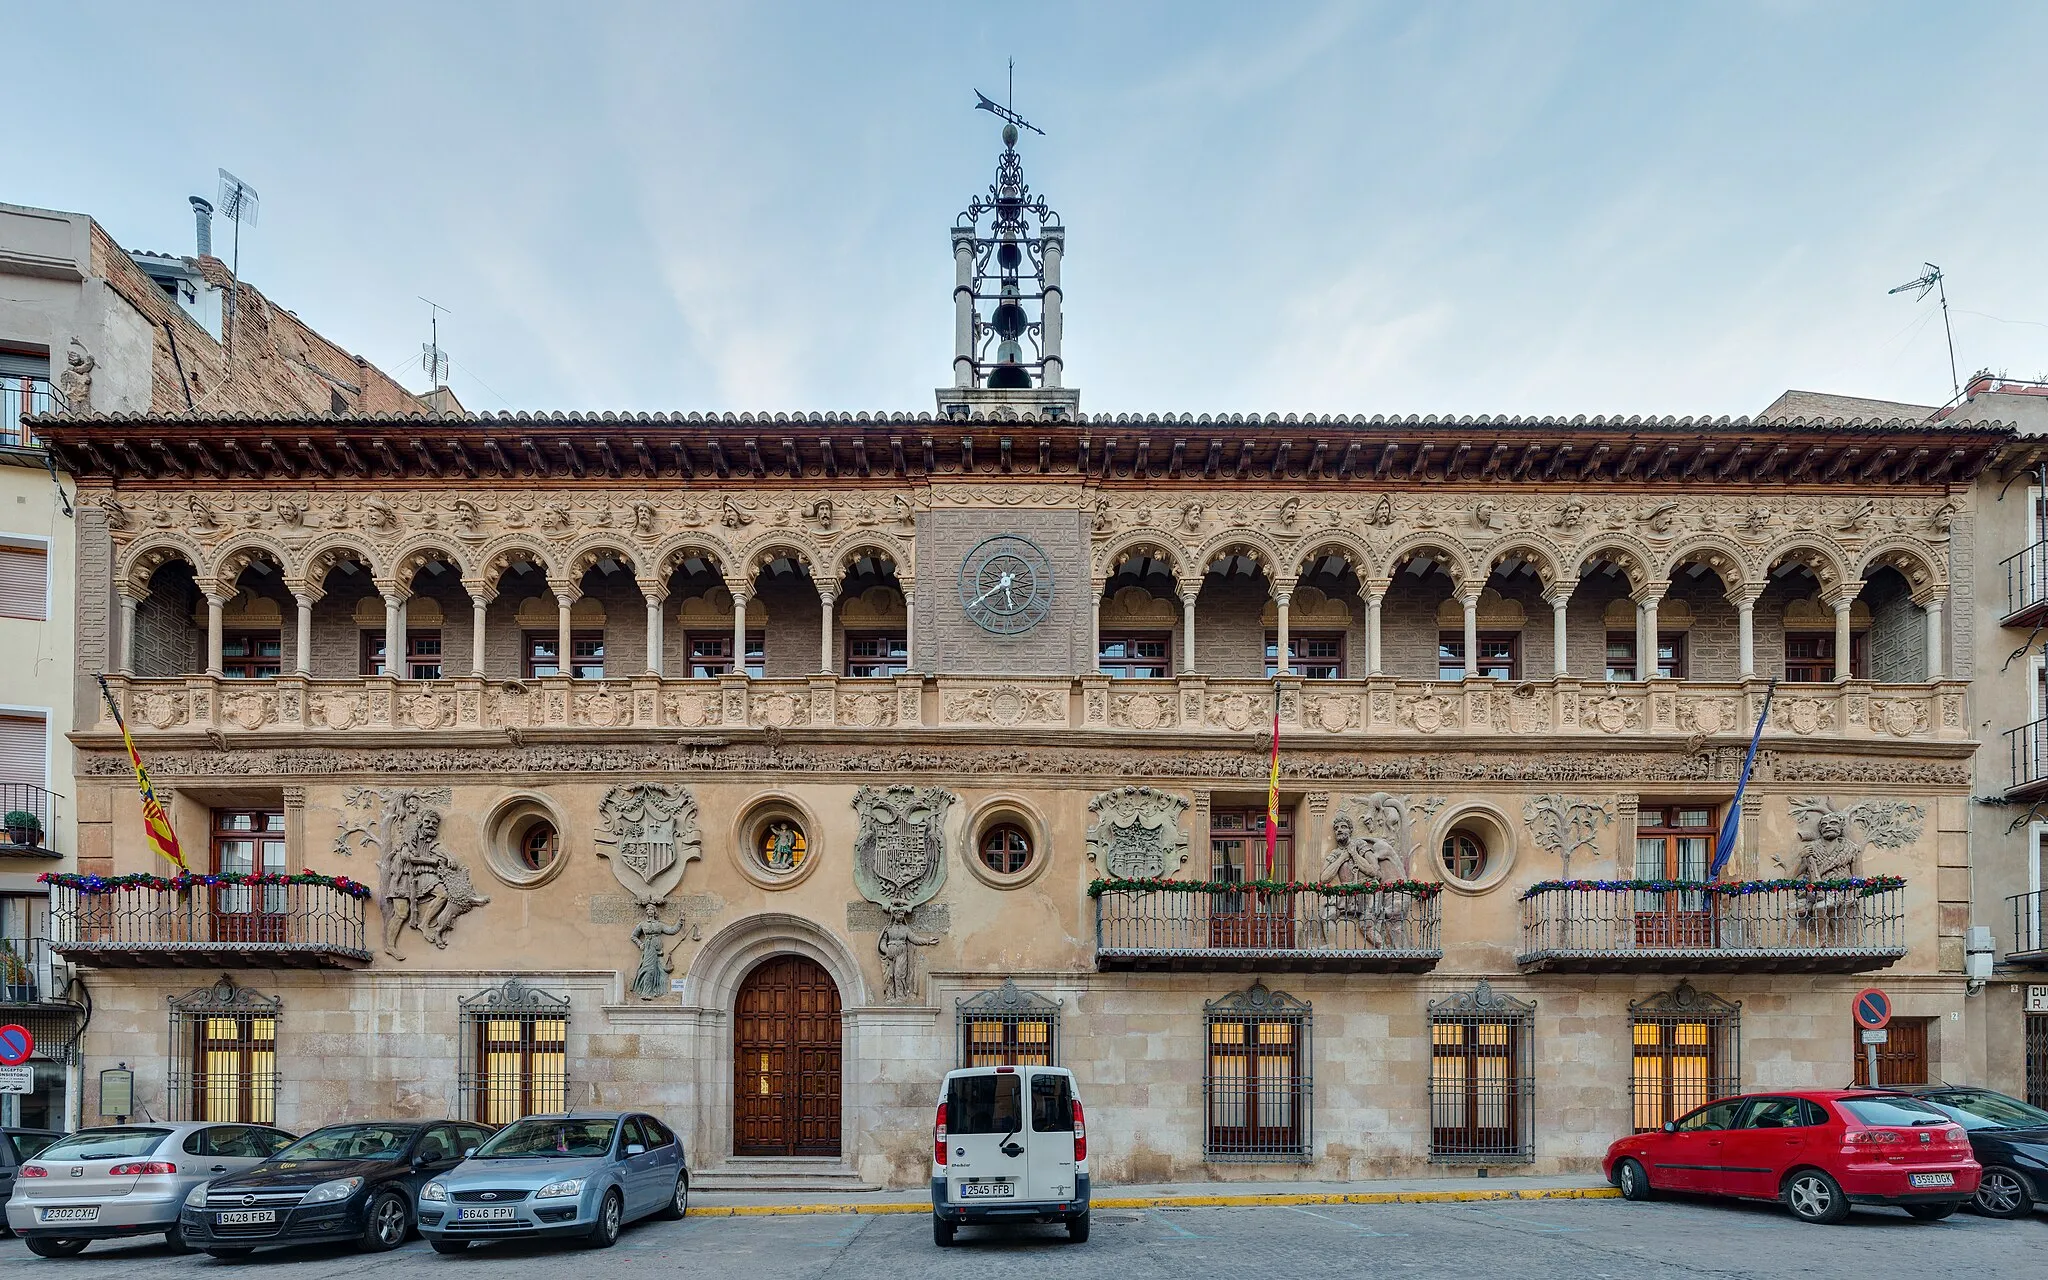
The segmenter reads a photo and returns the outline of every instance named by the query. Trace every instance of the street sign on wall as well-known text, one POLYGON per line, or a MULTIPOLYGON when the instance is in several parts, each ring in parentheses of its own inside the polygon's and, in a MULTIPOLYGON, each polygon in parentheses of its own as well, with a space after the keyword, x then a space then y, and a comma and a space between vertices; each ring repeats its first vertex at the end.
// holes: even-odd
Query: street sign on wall
POLYGON ((2037 984, 2026 987, 2025 1004, 2025 1011, 2029 1013, 2048 1013, 2048 985, 2037 984))
POLYGON ((30 1094, 33 1090, 33 1067, 28 1065, 0 1066, 0 1094, 30 1094))

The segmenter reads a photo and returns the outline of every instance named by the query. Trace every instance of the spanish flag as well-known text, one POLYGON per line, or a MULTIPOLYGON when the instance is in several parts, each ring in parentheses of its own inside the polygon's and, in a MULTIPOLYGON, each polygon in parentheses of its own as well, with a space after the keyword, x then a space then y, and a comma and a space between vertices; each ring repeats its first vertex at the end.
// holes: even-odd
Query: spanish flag
POLYGON ((1271 881, 1275 870, 1279 811, 1280 731, 1281 689, 1276 679, 1272 724, 1271 755, 1267 804, 1264 878, 1271 881))
POLYGON ((189 870, 166 811, 154 790, 152 783, 105 679, 97 676, 104 696, 122 735, 134 769, 140 794, 146 837, 152 849, 183 872, 189 870))

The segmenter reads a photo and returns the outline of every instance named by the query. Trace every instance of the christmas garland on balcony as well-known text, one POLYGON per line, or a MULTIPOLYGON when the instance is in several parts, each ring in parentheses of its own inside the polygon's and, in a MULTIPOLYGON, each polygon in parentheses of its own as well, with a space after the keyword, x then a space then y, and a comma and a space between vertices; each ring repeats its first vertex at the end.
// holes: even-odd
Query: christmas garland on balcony
POLYGON ((1664 879, 1562 880, 1543 881, 1531 886, 1520 896, 1523 901, 1548 892, 1694 892, 1725 896, 1740 896, 1775 891, 1852 892, 1861 898, 1904 887, 1905 879, 1891 874, 1865 877, 1846 877, 1815 880, 1791 878, 1765 880, 1710 882, 1664 879))
POLYGON ((1249 892, 1265 894, 1312 893, 1335 898, 1353 897, 1385 893, 1402 893, 1418 899, 1434 898, 1442 892, 1441 883, 1413 880, 1332 884, 1269 880, 1223 882, 1152 877, 1127 879, 1111 877, 1093 879, 1088 888, 1089 897, 1096 898, 1107 892, 1161 892, 1214 895, 1249 892))
POLYGON ((68 873, 43 873, 37 877, 40 883, 71 889, 87 895, 102 895, 144 889, 185 893, 197 888, 302 885, 330 888, 359 899, 371 896, 370 887, 346 877, 331 877, 311 872, 284 875, 273 873, 182 873, 168 878, 142 873, 108 877, 68 873))

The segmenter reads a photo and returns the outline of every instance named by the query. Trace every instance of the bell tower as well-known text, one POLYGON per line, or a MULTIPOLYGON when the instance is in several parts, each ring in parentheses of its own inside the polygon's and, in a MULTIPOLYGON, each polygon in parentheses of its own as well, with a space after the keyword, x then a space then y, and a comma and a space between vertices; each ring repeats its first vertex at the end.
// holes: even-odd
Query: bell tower
POLYGON ((1043 133, 1012 111, 981 95, 977 106, 1004 120, 996 177, 986 194, 973 197, 950 231, 956 268, 953 385, 936 391, 939 411, 949 416, 991 415, 1005 409, 1053 418, 1072 418, 1078 410, 1079 391, 1063 385, 1061 268, 1066 234, 1057 213, 1027 186, 1017 145, 1024 130, 1043 133))

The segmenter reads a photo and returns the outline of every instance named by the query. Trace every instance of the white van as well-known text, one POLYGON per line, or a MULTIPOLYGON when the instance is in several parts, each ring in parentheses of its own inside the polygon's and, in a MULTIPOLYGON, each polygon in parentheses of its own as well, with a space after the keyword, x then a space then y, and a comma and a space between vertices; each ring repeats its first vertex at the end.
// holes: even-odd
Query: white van
POLYGON ((959 1225, 1008 1221, 1065 1222, 1072 1241, 1086 1241, 1090 1228, 1090 1187, 1083 1110, 1072 1073, 1064 1068, 1032 1066, 971 1067, 949 1072, 942 1083, 934 1130, 932 1188, 935 1244, 949 1247, 959 1225))

